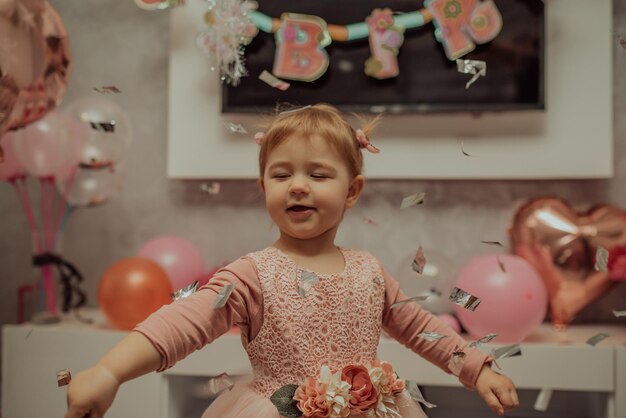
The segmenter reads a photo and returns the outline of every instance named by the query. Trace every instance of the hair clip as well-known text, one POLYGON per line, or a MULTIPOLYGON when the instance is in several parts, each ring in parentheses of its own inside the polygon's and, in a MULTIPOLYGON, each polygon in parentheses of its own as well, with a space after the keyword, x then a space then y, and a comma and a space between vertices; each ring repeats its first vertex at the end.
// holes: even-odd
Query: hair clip
POLYGON ((256 134, 255 132, 254 138, 255 142, 260 146, 262 145, 265 140, 265 136, 266 137, 264 132, 257 132, 256 134))
POLYGON ((356 132, 356 138, 359 144, 360 148, 364 148, 368 150, 370 152, 374 154, 380 153, 380 150, 374 146, 369 142, 369 140, 365 134, 361 129, 357 129, 356 132))

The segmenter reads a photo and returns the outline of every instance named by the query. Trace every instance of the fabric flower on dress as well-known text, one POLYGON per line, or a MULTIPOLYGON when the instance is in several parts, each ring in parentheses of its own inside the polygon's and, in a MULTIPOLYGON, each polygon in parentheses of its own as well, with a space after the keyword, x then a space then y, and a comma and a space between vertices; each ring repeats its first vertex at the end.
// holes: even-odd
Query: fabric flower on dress
POLYGON ((297 401, 297 407, 303 413, 303 417, 320 418, 328 417, 330 412, 330 405, 326 397, 328 385, 317 381, 318 380, 312 377, 307 377, 303 385, 299 386, 296 390, 293 399, 297 401))
POLYGON ((618 246, 613 248, 609 252, 609 254, 607 266, 609 274, 610 279, 617 281, 626 281, 626 246, 618 246))
POLYGON ((350 393, 351 397, 350 404, 350 409, 355 412, 362 413, 378 402, 378 391, 374 386, 370 377, 368 369, 364 366, 360 365, 349 365, 344 367, 341 374, 341 379, 350 384, 350 393))

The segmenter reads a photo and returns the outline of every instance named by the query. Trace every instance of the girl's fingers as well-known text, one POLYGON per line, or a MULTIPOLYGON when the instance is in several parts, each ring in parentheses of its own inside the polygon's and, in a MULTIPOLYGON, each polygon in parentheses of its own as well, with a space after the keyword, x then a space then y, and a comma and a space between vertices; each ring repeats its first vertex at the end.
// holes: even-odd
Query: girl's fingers
POLYGON ((518 407, 519 405, 519 399, 516 391, 515 388, 511 388, 510 391, 510 395, 513 402, 513 407, 518 407))
POLYGON ((486 403, 495 413, 499 415, 503 415, 504 411, 504 409, 499 400, 493 392, 489 391, 481 394, 483 398, 486 403))

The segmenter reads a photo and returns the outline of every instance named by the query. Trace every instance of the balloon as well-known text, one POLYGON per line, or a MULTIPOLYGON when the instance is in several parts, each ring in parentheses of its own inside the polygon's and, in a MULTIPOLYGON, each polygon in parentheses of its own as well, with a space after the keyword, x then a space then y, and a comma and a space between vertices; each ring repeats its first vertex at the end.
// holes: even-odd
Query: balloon
POLYGON ((64 112, 70 119, 70 135, 79 145, 78 158, 81 164, 100 166, 122 161, 132 140, 132 131, 130 122, 123 109, 111 100, 100 97, 86 97, 74 101, 64 108, 64 112))
POLYGON ((451 329, 457 333, 461 333, 461 327, 458 321, 455 316, 448 314, 440 314, 436 316, 440 319, 440 320, 448 325, 451 329))
POLYGON ((72 206, 93 206, 105 203, 120 191, 124 177, 124 170, 119 166, 92 167, 80 165, 72 167, 61 174, 55 179, 55 183, 60 195, 64 198, 67 203, 72 206))
POLYGON ((455 264, 445 256, 437 251, 425 249, 424 251, 427 261, 422 274, 420 275, 413 271, 411 267, 415 254, 415 250, 408 254, 402 259, 392 274, 400 284, 403 291, 410 297, 426 294, 429 294, 428 299, 418 302, 422 307, 435 314, 453 312, 453 306, 448 300, 455 278, 455 264))
POLYGON ((104 315, 113 326, 120 329, 130 330, 162 306, 171 302, 172 289, 166 273, 155 263, 146 259, 130 257, 120 260, 108 268, 101 278, 98 289, 98 303, 104 315))
POLYGON ((626 217, 622 209, 609 205, 597 205, 585 212, 577 213, 565 200, 549 197, 532 199, 517 211, 509 231, 515 252, 529 261, 539 272, 548 290, 553 324, 558 327, 566 326, 580 310, 610 288, 609 277, 594 275, 595 253, 599 246, 610 250, 617 247, 626 245, 626 217), (593 275, 594 280, 587 280, 593 275))
POLYGON ((228 263, 224 262, 218 266, 213 268, 206 273, 199 279, 198 278, 199 282, 198 288, 208 283, 213 276, 222 268, 228 264, 228 263))
POLYGON ((15 154, 14 147, 15 136, 13 132, 6 132, 0 139, 0 147, 2 147, 4 151, 4 161, 0 162, 0 180, 9 180, 24 174, 24 169, 22 165, 15 154))
POLYGON ((75 153, 71 139, 68 137, 64 118, 59 112, 52 111, 43 118, 15 132, 14 150, 17 157, 28 173, 36 177, 45 177, 54 176, 68 167, 76 164, 75 153))
POLYGON ((476 339, 480 338, 490 333, 498 333, 497 342, 519 342, 528 336, 543 320, 546 314, 548 301, 546 289, 540 276, 522 257, 506 254, 485 254, 471 259, 459 272, 455 286, 481 299, 480 304, 473 312, 455 304, 455 309, 458 319, 467 331, 476 339))
POLYGON ((197 280, 201 279, 206 270, 205 264, 201 254, 192 242, 184 238, 176 236, 160 236, 151 240, 141 247, 135 256, 146 258, 154 261, 167 273, 174 290, 182 289, 197 280))
POLYGON ((0 2, 0 78, 0 133, 10 129, 20 128, 39 119, 58 104, 66 91, 70 67, 70 56, 67 33, 59 16, 50 4, 45 0, 33 1, 5 1, 0 2))

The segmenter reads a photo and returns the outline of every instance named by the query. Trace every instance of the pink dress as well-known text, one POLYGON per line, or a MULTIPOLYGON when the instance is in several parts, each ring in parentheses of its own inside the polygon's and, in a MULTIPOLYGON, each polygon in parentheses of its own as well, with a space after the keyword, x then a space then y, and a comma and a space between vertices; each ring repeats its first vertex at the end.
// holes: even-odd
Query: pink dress
MULTIPOLYGON (((320 274, 298 267, 292 259, 273 246, 243 257, 218 272, 208 284, 192 295, 160 309, 135 329, 150 339, 162 357, 161 371, 170 367, 190 353, 209 343, 238 324, 242 331, 242 342, 248 354, 254 375, 219 396, 204 413, 203 418, 213 417, 232 418, 255 417, 280 418, 278 411, 269 398, 275 390, 287 384, 302 384, 307 376, 319 376, 321 366, 327 366, 334 372, 352 364, 367 364, 377 360, 377 350, 382 328, 400 342, 447 372, 456 374, 465 386, 473 388, 480 369, 489 357, 480 351, 470 347, 446 325, 415 303, 406 303, 392 309, 391 305, 406 298, 396 281, 386 273, 377 260, 366 252, 344 249, 345 269, 341 274, 320 274), (218 309, 212 308, 214 299, 224 284, 234 284, 234 289, 225 307, 218 309), (425 331, 432 331, 449 337, 436 341, 428 341, 418 336, 425 331), (311 272, 318 278, 316 283, 305 283, 311 272), (465 356, 452 356, 453 351, 464 351, 465 356)), ((427 417, 405 391, 396 396, 400 417, 427 417)), ((366 417, 398 416, 372 413, 366 417)), ((393 364, 394 359, 381 359, 393 364)))

